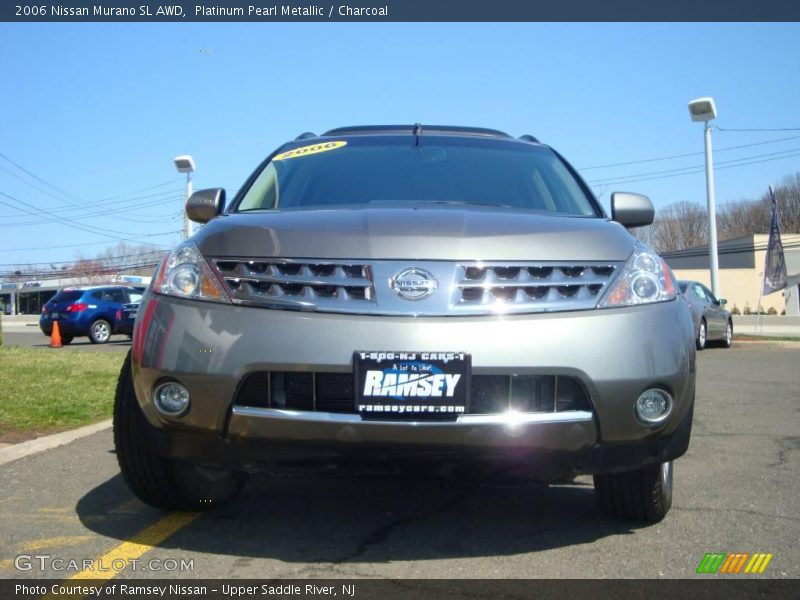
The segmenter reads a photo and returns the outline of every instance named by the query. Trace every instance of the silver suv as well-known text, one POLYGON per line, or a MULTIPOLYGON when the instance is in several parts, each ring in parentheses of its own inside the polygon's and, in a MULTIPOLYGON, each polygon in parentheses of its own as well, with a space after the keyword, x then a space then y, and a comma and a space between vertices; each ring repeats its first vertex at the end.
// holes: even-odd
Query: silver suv
POLYGON ((138 311, 132 350, 120 374, 115 403, 115 441, 122 474, 133 492, 147 503, 168 509, 207 510, 235 497, 251 470, 298 460, 334 461, 342 457, 416 457, 462 465, 512 465, 545 482, 579 473, 593 474, 599 505, 613 516, 660 521, 672 505, 672 463, 689 445, 695 390, 695 347, 691 314, 666 263, 625 229, 651 223, 654 209, 645 196, 614 193, 610 220, 578 174, 557 152, 528 135, 518 139, 494 130, 416 125, 343 128, 320 135, 305 134, 279 148, 256 169, 227 208, 223 189, 197 191, 187 203, 188 217, 207 225, 164 258, 138 311))

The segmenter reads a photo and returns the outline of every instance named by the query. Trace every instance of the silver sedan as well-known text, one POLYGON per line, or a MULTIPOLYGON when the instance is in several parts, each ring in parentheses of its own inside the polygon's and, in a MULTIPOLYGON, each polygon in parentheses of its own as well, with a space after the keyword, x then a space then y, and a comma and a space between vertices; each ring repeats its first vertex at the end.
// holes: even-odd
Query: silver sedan
POLYGON ((733 327, 731 313, 723 307, 726 303, 726 299, 717 299, 705 285, 695 281, 678 281, 680 290, 690 307, 695 328, 696 336, 696 345, 698 350, 703 350, 710 341, 720 342, 723 347, 728 348, 732 345, 733 335, 733 327))

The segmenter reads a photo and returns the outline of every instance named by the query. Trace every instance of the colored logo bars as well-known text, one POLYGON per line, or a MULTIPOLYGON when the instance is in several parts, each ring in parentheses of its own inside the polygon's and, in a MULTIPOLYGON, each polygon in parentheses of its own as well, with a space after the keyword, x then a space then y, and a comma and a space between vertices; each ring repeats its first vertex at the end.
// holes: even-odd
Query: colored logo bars
POLYGON ((773 557, 772 553, 706 553, 703 559, 696 570, 697 573, 708 574, 738 574, 742 573, 747 574, 760 574, 764 572, 767 566, 773 557))

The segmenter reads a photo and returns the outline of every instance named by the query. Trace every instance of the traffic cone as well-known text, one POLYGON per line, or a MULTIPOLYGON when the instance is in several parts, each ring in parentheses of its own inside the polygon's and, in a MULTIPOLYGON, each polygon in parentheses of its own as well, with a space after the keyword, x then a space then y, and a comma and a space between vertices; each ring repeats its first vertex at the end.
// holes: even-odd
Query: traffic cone
POLYGON ((54 321, 51 334, 50 345, 51 348, 62 348, 62 343, 59 327, 58 325, 58 321, 54 321))

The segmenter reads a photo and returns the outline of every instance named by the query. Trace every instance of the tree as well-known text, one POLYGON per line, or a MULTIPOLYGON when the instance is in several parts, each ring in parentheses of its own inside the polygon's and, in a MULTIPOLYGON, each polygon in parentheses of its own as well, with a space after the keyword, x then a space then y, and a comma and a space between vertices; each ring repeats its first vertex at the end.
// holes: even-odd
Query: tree
MULTIPOLYGON (((636 229, 633 233, 640 240, 662 253, 704 245, 708 243, 708 226, 707 209, 704 204, 687 202, 678 202, 658 211, 653 225, 636 229)), ((766 190, 757 200, 741 200, 721 205, 717 212, 717 223, 718 239, 722 241, 757 234, 766 234, 769 230, 771 216, 769 194, 766 190)), ((778 202, 781 231, 785 233, 800 233, 800 172, 785 178, 775 189, 778 202)))
POLYGON ((651 246, 659 252, 667 252, 707 244, 708 221, 705 208, 698 204, 687 202, 679 202, 667 206, 658 213, 658 217, 651 226, 640 228, 635 232, 636 237, 651 246))

